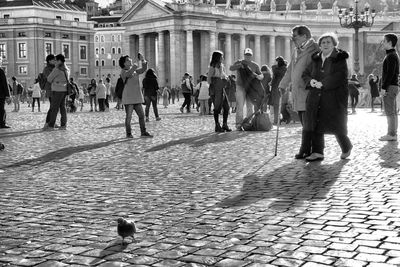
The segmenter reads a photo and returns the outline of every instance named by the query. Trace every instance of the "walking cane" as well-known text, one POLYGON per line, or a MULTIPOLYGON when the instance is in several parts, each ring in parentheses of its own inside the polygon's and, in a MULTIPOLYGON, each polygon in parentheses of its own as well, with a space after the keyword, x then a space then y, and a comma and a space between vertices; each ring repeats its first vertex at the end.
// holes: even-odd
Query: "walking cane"
POLYGON ((281 100, 279 100, 278 111, 279 112, 278 116, 277 127, 276 134, 275 149, 274 156, 277 156, 278 142, 279 133, 280 119, 280 114, 281 100))

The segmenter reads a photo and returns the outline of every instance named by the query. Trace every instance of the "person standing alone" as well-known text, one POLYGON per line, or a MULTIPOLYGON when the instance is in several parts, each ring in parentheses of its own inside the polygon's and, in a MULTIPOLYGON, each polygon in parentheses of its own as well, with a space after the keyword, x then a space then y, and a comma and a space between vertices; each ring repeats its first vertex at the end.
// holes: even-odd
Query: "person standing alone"
POLYGON ((383 47, 386 51, 386 55, 383 62, 382 79, 382 89, 383 93, 384 107, 387 119, 388 125, 388 130, 386 135, 383 136, 378 140, 383 141, 397 141, 398 116, 397 113, 396 97, 398 93, 399 59, 398 53, 395 49, 398 39, 396 35, 392 33, 384 34, 383 47))

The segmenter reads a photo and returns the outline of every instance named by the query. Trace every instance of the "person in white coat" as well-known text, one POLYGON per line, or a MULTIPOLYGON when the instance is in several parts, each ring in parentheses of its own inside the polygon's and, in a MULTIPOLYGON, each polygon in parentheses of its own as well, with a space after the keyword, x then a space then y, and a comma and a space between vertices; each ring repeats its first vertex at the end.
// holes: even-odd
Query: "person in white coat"
POLYGON ((35 82, 32 88, 32 112, 34 112, 35 102, 36 101, 38 105, 38 112, 40 112, 40 106, 41 90, 38 79, 35 79, 35 82))

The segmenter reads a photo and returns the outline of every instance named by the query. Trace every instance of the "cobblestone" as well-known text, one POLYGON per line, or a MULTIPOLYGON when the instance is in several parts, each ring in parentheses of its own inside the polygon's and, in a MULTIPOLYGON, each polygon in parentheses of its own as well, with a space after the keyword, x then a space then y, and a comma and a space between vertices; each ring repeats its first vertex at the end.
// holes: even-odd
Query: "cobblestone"
MULTIPOLYGON (((181 114, 177 104, 160 109, 161 122, 151 117, 146 126, 154 138, 140 139, 137 118, 133 118, 134 139, 126 140, 124 130, 124 112, 114 110, 104 113, 82 111, 68 115, 68 130, 41 131, 46 113, 31 113, 24 103, 20 113, 8 112, 7 121, 13 128, 0 130, 0 139, 7 147, 0 155, 0 266, 38 266, 42 267, 85 266, 241 266, 245 267, 268 266, 349 266, 388 267, 400 265, 400 190, 398 186, 400 154, 397 142, 378 142, 386 127, 386 118, 378 113, 368 113, 362 109, 355 115, 349 116, 349 134, 354 146, 350 160, 339 160, 340 150, 333 136, 326 136, 325 160, 319 163, 309 163, 292 159, 300 143, 300 124, 281 125, 278 153, 274 158, 275 128, 270 132, 236 132, 217 134, 213 132, 213 117, 199 116, 196 112, 181 114), (134 240, 128 238, 123 246, 116 232, 116 220, 120 217, 135 220, 138 230, 134 240)), ((233 128, 234 116, 230 115, 229 124, 233 128)))

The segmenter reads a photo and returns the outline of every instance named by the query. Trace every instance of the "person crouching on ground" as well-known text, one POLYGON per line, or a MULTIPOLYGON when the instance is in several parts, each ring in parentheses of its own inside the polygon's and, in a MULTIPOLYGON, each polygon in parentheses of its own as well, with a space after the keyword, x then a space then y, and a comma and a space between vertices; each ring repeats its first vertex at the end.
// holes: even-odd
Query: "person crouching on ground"
POLYGON ((119 65, 121 68, 121 76, 125 84, 122 96, 122 103, 125 108, 126 116, 125 120, 126 136, 128 138, 133 138, 132 133, 131 124, 132 114, 134 109, 139 118, 139 122, 141 133, 141 137, 153 137, 146 131, 145 124, 145 118, 142 106, 144 100, 141 88, 140 89, 139 75, 143 73, 147 70, 147 62, 141 54, 139 54, 139 59, 143 65, 139 69, 137 64, 132 64, 132 59, 128 55, 122 56, 119 60, 119 65))
POLYGON ((229 113, 229 105, 227 97, 225 90, 227 83, 228 76, 226 75, 225 70, 223 63, 223 53, 220 51, 213 52, 208 72, 208 76, 207 80, 210 85, 210 95, 213 100, 214 108, 215 132, 230 132, 231 130, 228 126, 227 122, 229 113), (223 123, 222 128, 219 122, 219 115, 223 107, 223 123))
POLYGON ((347 133, 347 114, 348 98, 349 94, 348 89, 348 69, 346 61, 349 57, 348 53, 337 48, 338 42, 337 36, 333 33, 326 33, 319 38, 318 42, 321 52, 315 52, 312 56, 312 62, 304 72, 302 76, 309 92, 306 101, 306 109, 304 118, 302 142, 305 140, 304 132, 309 133, 306 141, 311 148, 312 154, 305 159, 308 161, 324 160, 324 134, 334 134, 342 150, 341 159, 346 159, 350 154, 353 147, 347 133))

